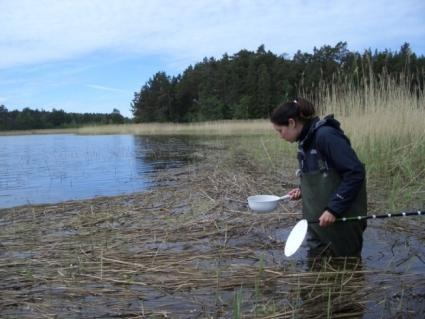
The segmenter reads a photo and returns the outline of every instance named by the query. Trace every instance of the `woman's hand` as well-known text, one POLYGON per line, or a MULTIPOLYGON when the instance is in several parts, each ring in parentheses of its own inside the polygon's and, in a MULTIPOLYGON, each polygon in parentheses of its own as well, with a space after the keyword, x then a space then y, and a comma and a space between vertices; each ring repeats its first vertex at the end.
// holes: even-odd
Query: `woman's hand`
POLYGON ((299 200, 301 197, 301 189, 299 188, 295 188, 288 192, 288 196, 289 195, 291 200, 299 200))
POLYGON ((332 213, 327 210, 320 216, 319 220, 319 224, 321 227, 325 227, 330 225, 334 223, 336 219, 336 218, 332 213))

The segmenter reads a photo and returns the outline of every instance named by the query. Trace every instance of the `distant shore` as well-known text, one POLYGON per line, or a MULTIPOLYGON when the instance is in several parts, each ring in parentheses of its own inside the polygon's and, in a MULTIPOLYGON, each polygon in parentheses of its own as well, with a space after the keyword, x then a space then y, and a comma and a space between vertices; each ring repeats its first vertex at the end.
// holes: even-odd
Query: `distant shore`
POLYGON ((40 134, 38 135, 49 134, 74 134, 78 133, 78 129, 76 129, 72 128, 72 129, 65 128, 63 129, 44 129, 24 130, 16 130, 4 131, 0 131, 0 136, 5 136, 26 135, 33 135, 40 134))
POLYGON ((19 130, 7 131, 0 131, 0 136, 19 135, 48 134, 125 134, 148 135, 188 135, 195 134, 199 135, 208 134, 223 135, 236 134, 263 133, 267 132, 270 133, 271 125, 268 120, 227 120, 208 122, 180 123, 146 123, 130 124, 108 125, 95 125, 85 126, 78 128, 50 129, 19 130))

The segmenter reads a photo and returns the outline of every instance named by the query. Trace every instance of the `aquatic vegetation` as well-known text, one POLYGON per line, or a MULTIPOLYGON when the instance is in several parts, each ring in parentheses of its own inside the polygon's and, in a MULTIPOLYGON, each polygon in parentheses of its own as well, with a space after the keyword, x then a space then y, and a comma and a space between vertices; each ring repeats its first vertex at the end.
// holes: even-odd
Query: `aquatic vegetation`
POLYGON ((390 318, 400 314, 423 313, 423 238, 417 230, 423 228, 423 224, 406 224, 402 229, 384 222, 369 227, 362 264, 355 260, 306 260, 302 249, 294 259, 286 259, 282 253, 286 234, 300 216, 299 203, 282 203, 277 211, 266 214, 254 214, 247 208, 246 197, 251 194, 286 190, 280 183, 280 176, 265 174, 241 153, 237 156, 225 146, 230 141, 222 139, 222 149, 204 150, 205 160, 162 172, 157 177, 158 187, 146 192, 124 196, 97 198, 91 200, 65 202, 57 205, 23 206, 0 211, 1 262, 0 267, 0 311, 2 317, 15 316, 146 317, 163 318, 167 317, 304 318, 350 316, 369 315, 390 318))

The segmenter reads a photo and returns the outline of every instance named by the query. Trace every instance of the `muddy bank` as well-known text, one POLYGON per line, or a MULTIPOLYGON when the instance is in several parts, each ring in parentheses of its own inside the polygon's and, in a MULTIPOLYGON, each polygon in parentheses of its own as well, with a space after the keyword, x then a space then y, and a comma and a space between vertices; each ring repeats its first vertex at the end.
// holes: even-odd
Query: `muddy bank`
POLYGON ((423 220, 369 222, 362 262, 346 260, 336 261, 306 261, 303 248, 294 258, 288 259, 283 256, 284 239, 300 215, 299 203, 284 204, 271 214, 254 214, 247 209, 246 196, 259 193, 283 193, 296 182, 289 173, 282 186, 282 176, 261 171, 242 155, 236 156, 223 150, 202 154, 203 162, 165 171, 157 178, 160 186, 147 192, 125 196, 98 198, 92 200, 67 202, 56 205, 26 206, 0 211, 0 317, 8 318, 228 318, 238 314, 245 318, 312 318, 328 316, 334 318, 417 318, 424 314, 425 278, 423 220))

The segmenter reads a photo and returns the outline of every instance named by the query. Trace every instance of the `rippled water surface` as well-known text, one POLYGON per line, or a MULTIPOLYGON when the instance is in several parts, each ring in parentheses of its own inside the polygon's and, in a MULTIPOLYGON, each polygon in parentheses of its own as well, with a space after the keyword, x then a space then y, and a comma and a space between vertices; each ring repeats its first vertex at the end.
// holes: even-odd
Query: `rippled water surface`
POLYGON ((24 136, 0 136, 0 208, 11 207, 26 204, 52 203, 74 199, 85 199, 97 196, 122 194, 141 191, 152 185, 150 178, 154 172, 165 168, 181 166, 190 161, 196 142, 194 138, 182 137, 147 137, 128 135, 97 135, 93 136, 71 135, 26 135, 24 136))

